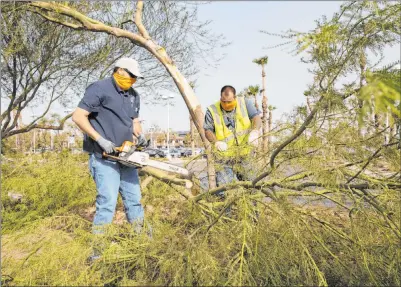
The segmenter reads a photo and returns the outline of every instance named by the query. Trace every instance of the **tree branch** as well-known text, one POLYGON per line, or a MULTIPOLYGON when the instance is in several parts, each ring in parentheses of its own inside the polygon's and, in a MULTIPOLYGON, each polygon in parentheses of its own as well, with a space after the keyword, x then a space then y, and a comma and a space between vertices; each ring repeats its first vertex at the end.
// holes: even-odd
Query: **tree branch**
MULTIPOLYGON (((80 22, 85 29, 95 32, 104 32, 108 34, 113 35, 117 37, 123 37, 129 39, 136 44, 142 47, 146 48, 146 39, 139 35, 120 28, 110 26, 93 19, 67 6, 58 3, 50 2, 37 1, 27 4, 29 6, 46 10, 61 14, 67 16, 80 22)), ((56 22, 64 26, 72 28, 71 26, 76 24, 69 22, 59 20, 56 22)), ((35 9, 33 12, 37 11, 35 9)))
POLYGON ((45 125, 37 124, 35 123, 22 128, 17 130, 13 130, 9 132, 7 136, 11 136, 22 133, 28 132, 33 129, 37 129, 54 130, 63 130, 65 122, 66 121, 72 116, 72 113, 60 120, 60 122, 58 126, 56 125, 45 125))
POLYGON ((142 22, 143 5, 143 1, 138 1, 136 7, 135 18, 134 22, 137 27, 139 32, 146 40, 150 40, 151 38, 147 31, 142 22))
POLYGON ((383 147, 387 147, 398 144, 398 142, 393 142, 395 143, 390 143, 382 146, 378 149, 368 158, 366 163, 364 165, 352 178, 347 181, 347 185, 349 183, 360 175, 374 158, 376 158, 383 147))
POLYGON ((63 21, 60 20, 53 17, 51 17, 45 14, 38 11, 33 11, 34 13, 39 15, 44 18, 52 22, 60 24, 67 27, 71 28, 75 30, 82 30, 83 28, 83 26, 81 25, 71 23, 63 21))
POLYGON ((170 175, 168 173, 149 167, 145 167, 140 169, 140 173, 144 173, 157 179, 168 184, 172 183, 181 186, 183 186, 188 189, 192 188, 193 184, 190 180, 177 178, 176 176, 170 175))
POLYGON ((271 156, 270 161, 270 165, 273 170, 274 166, 274 161, 276 157, 280 152, 283 149, 289 144, 301 135, 306 129, 309 124, 313 119, 315 115, 320 108, 319 104, 324 98, 325 97, 321 96, 314 108, 308 116, 302 125, 296 132, 295 134, 290 137, 278 147, 274 150, 271 156))

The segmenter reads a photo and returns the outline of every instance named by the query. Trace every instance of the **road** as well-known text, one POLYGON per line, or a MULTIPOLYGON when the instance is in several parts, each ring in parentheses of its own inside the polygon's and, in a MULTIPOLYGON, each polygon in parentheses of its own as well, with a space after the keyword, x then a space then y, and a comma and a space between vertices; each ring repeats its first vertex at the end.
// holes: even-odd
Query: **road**
MULTIPOLYGON (((207 166, 206 159, 201 158, 203 159, 198 159, 190 162, 186 167, 189 171, 194 173, 196 177, 200 180, 201 188, 206 190, 208 189, 207 170, 207 166)), ((187 159, 183 160, 182 158, 172 158, 169 162, 176 165, 183 167, 188 161, 187 159)))

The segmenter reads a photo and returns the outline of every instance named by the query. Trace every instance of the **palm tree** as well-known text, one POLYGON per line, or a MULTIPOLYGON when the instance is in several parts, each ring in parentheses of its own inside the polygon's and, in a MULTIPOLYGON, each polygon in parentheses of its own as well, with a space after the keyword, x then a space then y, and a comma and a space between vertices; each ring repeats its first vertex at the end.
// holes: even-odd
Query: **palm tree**
POLYGON ((266 66, 268 62, 268 58, 267 56, 256 59, 254 59, 253 62, 262 67, 262 88, 263 86, 262 93, 262 123, 263 143, 263 150, 266 150, 268 145, 268 139, 267 135, 269 131, 268 120, 268 103, 265 91, 266 91, 265 74, 265 66, 266 66))
POLYGON ((255 106, 259 111, 259 106, 257 102, 257 96, 260 92, 260 88, 259 85, 252 86, 250 85, 246 90, 245 96, 248 97, 253 97, 255 106))

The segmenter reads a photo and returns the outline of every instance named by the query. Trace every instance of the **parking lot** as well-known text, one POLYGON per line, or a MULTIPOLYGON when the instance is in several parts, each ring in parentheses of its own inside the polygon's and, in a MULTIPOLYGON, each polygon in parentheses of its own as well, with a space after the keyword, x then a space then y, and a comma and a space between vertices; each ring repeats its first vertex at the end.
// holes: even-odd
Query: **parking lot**
MULTIPOLYGON (((188 148, 182 147, 180 148, 170 147, 169 152, 171 157, 173 158, 190 157, 198 155, 204 152, 204 149, 200 148, 195 148, 193 153, 192 148, 188 148)), ((159 148, 153 148, 147 147, 144 151, 148 153, 150 157, 161 158, 166 158, 168 153, 168 152, 167 148, 163 147, 159 148)))

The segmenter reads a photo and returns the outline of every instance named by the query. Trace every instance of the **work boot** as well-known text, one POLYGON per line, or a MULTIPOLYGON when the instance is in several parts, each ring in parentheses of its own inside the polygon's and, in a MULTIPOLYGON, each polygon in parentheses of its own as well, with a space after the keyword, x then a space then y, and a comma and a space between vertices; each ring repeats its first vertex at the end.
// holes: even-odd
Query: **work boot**
POLYGON ((102 255, 105 250, 107 245, 106 241, 107 239, 103 229, 102 232, 98 232, 101 230, 96 230, 93 235, 92 240, 92 251, 91 255, 87 258, 88 263, 91 264, 100 259, 101 259, 102 255))
POLYGON ((130 224, 132 224, 134 232, 139 235, 143 233, 144 232, 146 232, 146 234, 150 240, 152 237, 152 228, 149 224, 149 223, 144 224, 144 220, 135 220, 130 224))

